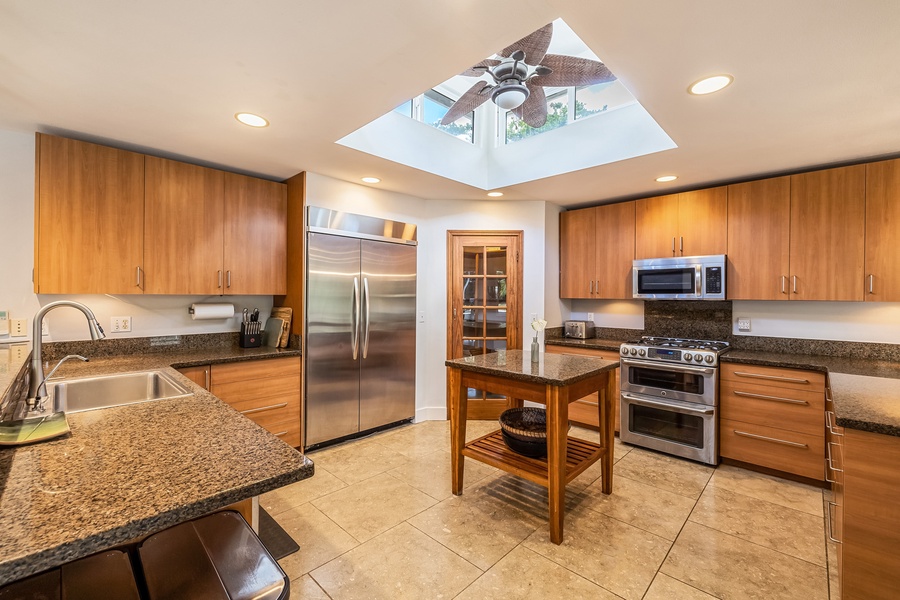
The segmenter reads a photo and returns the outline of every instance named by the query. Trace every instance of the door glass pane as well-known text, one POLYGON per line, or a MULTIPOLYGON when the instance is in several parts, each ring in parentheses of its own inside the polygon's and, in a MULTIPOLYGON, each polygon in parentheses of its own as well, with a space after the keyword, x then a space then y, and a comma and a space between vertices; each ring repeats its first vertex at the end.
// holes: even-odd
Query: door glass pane
POLYGON ((487 353, 494 352, 501 350, 506 350, 507 346, 506 339, 502 340, 486 340, 485 345, 486 351, 487 353))
POLYGON ((484 297, 482 288, 484 280, 480 278, 467 277, 463 279, 463 304, 467 306, 482 305, 482 300, 484 297))
POLYGON ((490 306, 502 306, 506 304, 507 282, 507 278, 489 278, 486 279, 486 291, 485 296, 486 300, 485 305, 490 306))
POLYGON ((468 308, 463 310, 463 338, 479 338, 484 337, 484 309, 468 308))
POLYGON ((507 312, 503 310, 492 310, 488 309, 486 311, 486 320, 485 337, 492 338, 501 338, 505 341, 507 336, 506 323, 507 312))
POLYGON ((650 436, 682 444, 696 448, 704 449, 704 423, 702 417, 677 413, 667 410, 630 404, 630 424, 629 428, 632 432, 650 436))
POLYGON ((506 265, 507 259, 507 251, 505 247, 485 247, 487 259, 487 267, 486 274, 491 275, 507 275, 507 269, 506 265))
POLYGON ((484 275, 484 247, 464 247, 463 252, 463 261, 464 275, 484 275))
POLYGON ((484 341, 479 339, 474 340, 470 339, 463 340, 463 357, 472 356, 478 356, 485 353, 484 341))

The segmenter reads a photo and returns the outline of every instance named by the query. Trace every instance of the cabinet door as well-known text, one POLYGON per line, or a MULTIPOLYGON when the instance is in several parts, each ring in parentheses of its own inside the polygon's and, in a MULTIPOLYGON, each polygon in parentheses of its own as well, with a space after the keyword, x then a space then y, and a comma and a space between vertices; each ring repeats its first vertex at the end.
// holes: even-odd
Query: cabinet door
POLYGON ((141 294, 138 278, 138 268, 142 266, 143 248, 143 200, 144 160, 142 155, 93 144, 38 133, 36 140, 37 166, 35 230, 35 292, 45 294, 141 294))
POLYGON ((177 370, 186 377, 199 386, 207 390, 210 390, 210 365, 203 365, 199 366, 183 367, 177 370))
POLYGON ((865 300, 870 301, 900 302, 900 231, 900 158, 895 160, 866 164, 866 207, 865 300))
POLYGON ((779 177, 728 186, 727 217, 727 299, 732 300, 789 300, 790 204, 790 177, 779 177))
POLYGON ((678 194, 678 256, 697 256, 725 254, 727 249, 727 187, 717 187, 678 194))
POLYGON ((160 294, 222 294, 224 289, 223 254, 223 192, 224 172, 165 159, 147 156, 145 160, 146 177, 145 184, 145 293, 160 294))
POLYGON ((635 224, 635 202, 627 202, 616 204, 599 206, 596 210, 596 228, 595 232, 596 248, 595 270, 597 279, 595 286, 595 297, 607 299, 632 299, 632 273, 634 254, 635 224))
POLYGON ((263 295, 285 294, 286 290, 287 201, 285 184, 230 173, 226 173, 224 181, 224 243, 225 293, 230 294, 263 295))
POLYGON ((677 248, 676 243, 678 220, 678 194, 648 198, 635 201, 636 232, 635 241, 635 259, 659 258, 675 256, 677 248))
POLYGON ((596 226, 596 208, 591 208, 560 213, 560 298, 593 298, 596 284, 595 260, 597 231, 596 226))
POLYGON ((865 195, 865 164, 847 167, 831 169, 791 176, 791 238, 790 242, 791 298, 797 300, 863 301, 864 297, 865 195))

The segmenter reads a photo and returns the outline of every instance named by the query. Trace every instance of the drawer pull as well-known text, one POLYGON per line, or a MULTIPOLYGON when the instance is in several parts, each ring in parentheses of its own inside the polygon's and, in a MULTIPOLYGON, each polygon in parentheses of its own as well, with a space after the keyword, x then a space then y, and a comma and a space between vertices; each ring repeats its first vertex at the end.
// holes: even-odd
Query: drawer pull
POLYGON ((810 384, 810 380, 799 378, 795 378, 780 376, 768 375, 753 373, 734 371, 734 375, 741 377, 779 381, 797 383, 810 384))
POLYGON ((836 430, 837 426, 833 421, 834 413, 833 411, 825 411, 826 426, 831 434, 837 437, 843 437, 844 434, 839 432, 836 430))
POLYGON ((287 406, 287 402, 278 404, 241 411, 241 414, 247 415, 274 409, 283 408, 287 406))
POLYGON ((808 448, 809 445, 790 441, 745 432, 737 430, 733 430, 734 434, 740 436, 790 446, 800 448, 808 448))
POLYGON ((837 446, 836 442, 828 442, 826 445, 826 458, 829 468, 833 471, 837 473, 844 473, 843 469, 835 468, 833 465, 833 460, 831 452, 831 446, 833 445, 837 446))
POLYGON ((733 393, 738 396, 784 403, 808 406, 810 404, 806 401, 758 394, 734 390, 733 393))
POLYGON ((828 525, 827 531, 827 535, 830 541, 840 544, 842 541, 835 538, 833 534, 834 534, 834 530, 832 514, 834 513, 833 508, 836 510, 839 505, 831 501, 827 501, 828 507, 827 523, 828 525))
POLYGON ((287 435, 288 431, 282 431, 280 432, 272 434, 275 435, 277 437, 281 437, 287 435))
POLYGON ((838 483, 836 479, 830 479, 828 475, 828 472, 830 468, 829 460, 830 462, 830 457, 826 457, 825 464, 826 464, 825 475, 825 480, 830 483, 834 484, 838 483))

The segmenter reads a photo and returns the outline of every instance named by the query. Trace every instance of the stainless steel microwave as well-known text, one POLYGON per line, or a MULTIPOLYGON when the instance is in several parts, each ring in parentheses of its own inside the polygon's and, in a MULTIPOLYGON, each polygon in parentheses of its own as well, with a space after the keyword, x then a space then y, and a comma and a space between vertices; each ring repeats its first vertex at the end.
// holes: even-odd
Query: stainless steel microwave
POLYGON ((665 299, 724 300, 726 288, 726 255, 710 255, 709 256, 677 257, 637 260, 633 260, 633 297, 637 299, 665 299))

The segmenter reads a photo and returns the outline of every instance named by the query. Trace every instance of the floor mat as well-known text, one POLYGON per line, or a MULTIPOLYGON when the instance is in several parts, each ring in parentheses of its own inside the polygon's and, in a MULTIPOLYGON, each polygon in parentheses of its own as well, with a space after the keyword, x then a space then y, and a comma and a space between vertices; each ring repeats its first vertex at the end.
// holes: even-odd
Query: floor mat
POLYGON ((260 539, 273 557, 277 560, 279 560, 299 550, 299 546, 281 526, 260 505, 259 510, 259 530, 258 534, 260 539))

